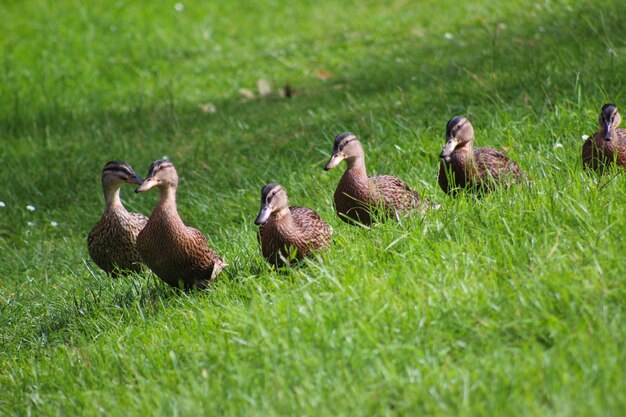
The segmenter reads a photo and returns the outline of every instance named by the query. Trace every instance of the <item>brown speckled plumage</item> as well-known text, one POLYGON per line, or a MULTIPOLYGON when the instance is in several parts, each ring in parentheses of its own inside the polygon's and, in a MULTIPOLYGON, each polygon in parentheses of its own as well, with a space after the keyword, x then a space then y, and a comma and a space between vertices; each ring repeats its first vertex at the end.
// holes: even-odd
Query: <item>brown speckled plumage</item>
POLYGON ((401 180, 392 176, 384 175, 368 176, 366 171, 363 148, 355 135, 346 131, 335 138, 333 154, 325 169, 331 169, 335 167, 344 159, 347 163, 347 168, 340 180, 334 195, 335 208, 338 215, 342 220, 350 223, 354 221, 366 225, 372 224, 372 212, 378 210, 383 215, 394 217, 400 212, 406 212, 420 208, 426 208, 429 204, 429 199, 422 199, 418 193, 412 190, 401 180))
POLYGON ((119 196, 121 186, 125 183, 141 184, 141 180, 127 163, 120 161, 113 161, 106 164, 103 170, 102 177, 103 190, 105 195, 106 207, 100 220, 90 232, 87 238, 87 246, 91 258, 101 269, 115 277, 124 271, 130 271, 137 272, 141 270, 141 259, 136 248, 136 240, 138 234, 146 224, 148 218, 140 214, 128 212, 123 205, 119 196))
POLYGON ((208 246, 205 236, 199 231, 184 224, 178 213, 175 199, 178 177, 174 166, 168 160, 160 160, 153 163, 144 184, 137 189, 138 193, 157 185, 160 191, 160 199, 144 229, 140 232, 137 241, 137 248, 145 264, 160 278, 173 287, 181 287, 185 289, 198 288, 205 288, 227 264, 208 246))
POLYGON ((336 212, 342 220, 347 221, 346 217, 366 225, 371 224, 373 219, 371 218, 372 210, 380 210, 380 215, 395 216, 396 212, 405 212, 422 207, 422 203, 419 194, 411 189, 400 179, 392 176, 384 175, 367 176, 366 171, 355 168, 348 168, 342 176, 334 194, 336 212))
POLYGON ((474 132, 471 124, 464 116, 456 116, 448 122, 446 134, 447 142, 442 152, 438 180, 441 189, 446 193, 454 195, 460 190, 464 189, 476 192, 486 192, 491 191, 499 184, 507 184, 520 176, 520 170, 516 162, 507 157, 503 152, 492 148, 484 147, 474 147, 474 132))
POLYGON ((285 266, 285 261, 298 260, 308 256, 315 251, 322 249, 330 245, 332 233, 332 228, 320 218, 316 212, 306 207, 296 206, 289 207, 286 193, 283 187, 278 184, 269 184, 263 188, 261 199, 261 210, 255 222, 260 225, 258 238, 263 255, 270 264, 278 266, 285 266))
POLYGON ((598 131, 588 138, 584 143, 582 149, 582 162, 584 167, 590 169, 600 172, 613 164, 622 167, 626 167, 626 129, 617 128, 621 121, 621 117, 615 105, 610 104, 605 104, 602 109, 599 119, 599 127, 598 131))

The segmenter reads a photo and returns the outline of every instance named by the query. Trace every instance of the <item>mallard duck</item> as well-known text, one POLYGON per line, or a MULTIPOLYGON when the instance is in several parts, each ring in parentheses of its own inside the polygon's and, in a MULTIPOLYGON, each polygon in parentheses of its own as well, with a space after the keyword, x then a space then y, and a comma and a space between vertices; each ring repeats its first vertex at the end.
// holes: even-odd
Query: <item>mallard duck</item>
POLYGON ((621 167, 626 167, 626 129, 618 128, 621 121, 621 117, 616 106, 612 104, 605 104, 602 108, 599 117, 599 130, 585 141, 582 148, 582 161, 584 167, 598 171, 602 171, 607 167, 614 163, 621 167))
POLYGON ((176 202, 176 193, 178 182, 177 172, 173 164, 168 160, 157 160, 150 166, 147 177, 143 183, 137 188, 135 192, 143 192, 157 186, 160 192, 160 198, 147 223, 137 238, 137 249, 146 265, 160 278, 173 287, 188 289, 196 287, 201 289, 206 287, 227 264, 208 246, 206 238, 199 230, 186 226, 178 214, 176 202))
POLYGON ((263 255, 271 265, 282 266, 291 260, 301 259, 315 251, 328 246, 331 242, 332 228, 320 218, 316 212, 306 207, 288 205, 288 197, 286 191, 281 185, 273 183, 265 186, 261 193, 261 209, 255 221, 255 225, 260 225, 259 232, 259 240, 263 255))
POLYGON ((117 276, 124 271, 132 271, 137 272, 141 270, 141 259, 136 248, 137 235, 143 228, 148 220, 145 215, 128 212, 120 200, 120 188, 124 183, 142 184, 142 181, 128 163, 121 161, 111 161, 106 164, 102 172, 102 184, 106 205, 104 212, 100 220, 89 233, 87 240, 88 251, 92 260, 107 273, 113 276, 117 276))
POLYGON ((472 125, 465 116, 456 116, 448 121, 446 129, 446 143, 440 155, 441 160, 438 181, 441 188, 445 193, 455 195, 461 188, 481 192, 487 192, 492 190, 497 183, 506 183, 520 176, 520 170, 517 164, 500 151, 489 147, 474 147, 474 130, 472 125))
POLYGON ((346 160, 347 168, 340 180, 334 195, 335 208, 338 215, 343 221, 350 223, 356 222, 369 226, 372 222, 372 211, 379 208, 383 214, 398 217, 398 212, 405 212, 418 208, 424 208, 428 201, 427 199, 422 200, 417 192, 413 191, 401 180, 392 176, 385 175, 367 176, 364 151, 360 142, 354 134, 349 132, 344 132, 335 137, 332 156, 324 169, 329 170, 335 168, 341 161, 346 160))

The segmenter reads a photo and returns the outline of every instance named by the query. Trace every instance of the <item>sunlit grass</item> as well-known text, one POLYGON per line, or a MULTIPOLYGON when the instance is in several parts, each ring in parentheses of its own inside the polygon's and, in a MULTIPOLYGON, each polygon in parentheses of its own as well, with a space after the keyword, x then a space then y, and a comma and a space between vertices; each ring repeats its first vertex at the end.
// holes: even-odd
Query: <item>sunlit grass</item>
MULTIPOLYGON (((626 337, 625 178, 618 170, 597 178, 580 169, 581 136, 593 133, 601 104, 609 101, 624 107, 626 54, 624 8, 619 1, 377 2, 179 2, 52 2, 33 0, 1 5, 0 129, 0 317, 0 414, 15 415, 585 415, 622 415, 626 406, 624 369, 626 337), (210 291, 186 294, 172 290, 147 272, 114 282, 88 261, 85 238, 103 209, 99 173, 107 160, 125 159, 143 176, 152 160, 168 155, 181 175, 178 205, 183 220, 204 232, 215 250, 230 264, 210 291), (336 133, 353 130, 363 142, 369 172, 397 175, 443 208, 365 229, 347 226, 334 213, 331 197, 342 170, 323 171, 336 133), (332 248, 298 268, 274 271, 261 258, 254 223, 262 185, 277 181, 289 189, 290 203, 314 208, 335 229, 332 248), (436 179, 446 120, 464 113, 475 125, 477 145, 504 148, 528 176, 524 183, 480 199, 464 194, 453 200, 439 190, 436 179), (269 81, 273 93, 259 99, 257 80, 269 81), (293 89, 292 98, 280 97, 280 88, 293 89), (256 95, 249 100, 240 91, 243 87, 256 95)), ((129 186, 121 192, 128 209, 149 214, 157 199, 156 193, 136 195, 129 186)))

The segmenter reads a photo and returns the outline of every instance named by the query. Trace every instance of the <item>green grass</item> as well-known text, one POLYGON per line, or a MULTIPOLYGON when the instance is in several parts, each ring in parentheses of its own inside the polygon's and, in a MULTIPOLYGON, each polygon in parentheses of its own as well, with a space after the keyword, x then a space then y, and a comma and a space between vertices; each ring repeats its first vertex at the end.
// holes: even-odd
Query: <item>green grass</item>
MULTIPOLYGON (((253 415, 366 416, 401 415, 622 416, 626 407, 626 244, 625 175, 587 176, 580 168, 581 135, 593 133, 601 104, 610 101, 626 109, 626 9, 622 1, 503 1, 289 2, 276 0, 189 3, 177 12, 174 1, 136 2, 8 1, 0 5, 0 183, 0 297, 0 415, 253 415), (112 281, 89 263, 85 237, 102 212, 99 172, 108 160, 125 159, 143 176, 151 162, 167 154, 180 173, 179 211, 187 223, 201 229, 230 265, 211 291, 178 294, 149 274, 112 281), (363 140, 370 172, 395 174, 442 205, 440 210, 365 229, 344 225, 333 213, 332 196, 340 172, 323 172, 336 133, 350 129, 363 140), (298 269, 273 272, 260 257, 253 224, 263 184, 278 181, 288 189, 291 203, 315 208, 335 229, 332 249, 298 269), (452 200, 440 191, 435 180, 446 121, 455 114, 466 114, 476 127, 478 144, 505 148, 528 175, 529 183, 479 199, 464 195, 452 200), (289 83, 296 95, 246 100, 238 89, 254 90, 258 79, 270 80, 276 89, 289 83), (215 114, 200 108, 208 103, 215 105, 215 114)), ((129 209, 149 214, 157 193, 136 195, 127 187, 122 192, 129 209)))

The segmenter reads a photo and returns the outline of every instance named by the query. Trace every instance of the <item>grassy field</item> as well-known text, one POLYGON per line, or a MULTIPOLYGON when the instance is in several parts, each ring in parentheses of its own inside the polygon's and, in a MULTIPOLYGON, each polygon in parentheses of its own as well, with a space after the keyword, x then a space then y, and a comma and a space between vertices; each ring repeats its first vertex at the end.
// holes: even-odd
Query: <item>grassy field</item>
MULTIPOLYGON (((581 172, 581 136, 595 131, 601 104, 614 101, 626 114, 626 4, 620 0, 576 1, 371 1, 285 1, 177 2, 8 0, 0 4, 0 183, 0 349, 0 415, 452 416, 623 416, 626 409, 626 177, 615 172, 599 177, 581 172), (124 159, 144 176, 150 163, 168 154, 180 172, 179 210, 185 222, 200 229, 230 265, 211 291, 177 294, 149 273, 118 280, 108 278, 88 261, 85 237, 103 210, 99 173, 107 160, 124 159), (394 174, 442 205, 442 209, 365 229, 347 226, 334 215, 331 198, 341 170, 323 172, 335 134, 350 129, 363 140, 369 172, 394 174), (296 269, 273 272, 260 257, 253 221, 258 211, 261 186, 278 181, 288 189, 291 203, 315 208, 335 229, 332 250, 296 269), (530 183, 483 198, 445 196, 435 182, 446 121, 455 114, 466 114, 475 126, 478 144, 505 148, 528 175, 530 183), (257 80, 269 81, 274 93, 258 98, 257 80), (277 90, 289 84, 293 97, 281 97, 277 90), (257 98, 246 98, 241 89, 251 90, 257 98)), ((135 195, 129 186, 122 193, 128 208, 148 215, 157 200, 156 192, 135 195)))

